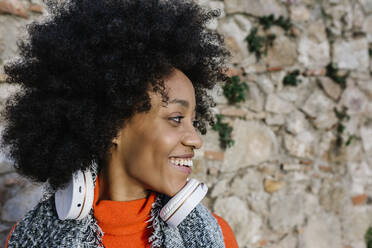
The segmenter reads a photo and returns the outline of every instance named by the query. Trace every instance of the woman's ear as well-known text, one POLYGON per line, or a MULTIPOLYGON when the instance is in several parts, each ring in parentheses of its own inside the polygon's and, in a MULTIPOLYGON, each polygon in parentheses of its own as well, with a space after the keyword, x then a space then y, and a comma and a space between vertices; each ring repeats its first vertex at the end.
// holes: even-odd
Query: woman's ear
POLYGON ((115 136, 112 140, 112 144, 115 149, 118 145, 120 141, 121 133, 121 129, 116 136, 116 138, 115 136))

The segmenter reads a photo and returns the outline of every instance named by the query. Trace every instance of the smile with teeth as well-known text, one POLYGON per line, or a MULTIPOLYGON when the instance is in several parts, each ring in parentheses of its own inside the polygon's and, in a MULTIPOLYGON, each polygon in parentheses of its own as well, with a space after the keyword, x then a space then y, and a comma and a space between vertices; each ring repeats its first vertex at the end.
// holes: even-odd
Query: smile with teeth
POLYGON ((193 167, 193 163, 192 159, 181 159, 171 158, 170 161, 173 165, 178 166, 184 166, 192 168, 193 167))

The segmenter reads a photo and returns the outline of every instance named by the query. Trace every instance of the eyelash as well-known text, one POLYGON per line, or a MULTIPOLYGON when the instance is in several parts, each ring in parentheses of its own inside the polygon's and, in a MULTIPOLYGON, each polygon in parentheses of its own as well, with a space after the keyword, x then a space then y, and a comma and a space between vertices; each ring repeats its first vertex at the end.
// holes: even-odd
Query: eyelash
MULTIPOLYGON (((183 116, 178 116, 174 117, 169 118, 174 121, 175 118, 176 119, 180 119, 180 121, 175 121, 176 123, 180 124, 182 119, 185 117, 183 116)), ((193 126, 196 127, 196 126, 199 121, 198 120, 194 120, 196 121, 193 121, 193 126)))

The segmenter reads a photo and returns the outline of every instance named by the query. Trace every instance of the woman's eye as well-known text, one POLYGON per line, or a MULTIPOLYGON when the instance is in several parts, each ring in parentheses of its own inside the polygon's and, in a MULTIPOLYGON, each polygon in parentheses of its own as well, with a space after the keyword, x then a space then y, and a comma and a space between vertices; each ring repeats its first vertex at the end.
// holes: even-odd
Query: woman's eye
POLYGON ((181 120, 185 117, 181 116, 175 116, 177 117, 172 117, 169 119, 173 120, 178 123, 181 123, 181 120))

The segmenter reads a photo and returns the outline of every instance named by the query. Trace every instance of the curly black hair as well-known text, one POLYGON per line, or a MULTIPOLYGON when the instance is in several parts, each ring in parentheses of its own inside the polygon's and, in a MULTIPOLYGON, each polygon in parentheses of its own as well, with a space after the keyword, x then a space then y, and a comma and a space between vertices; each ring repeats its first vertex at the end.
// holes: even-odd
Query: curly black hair
POLYGON ((137 113, 151 110, 148 88, 160 93, 166 104, 168 99, 162 79, 177 68, 190 78, 195 88, 196 102, 197 129, 203 136, 206 132, 206 122, 213 126, 214 118, 210 108, 216 105, 213 100, 207 93, 207 89, 212 89, 218 81, 226 81, 225 71, 229 52, 225 47, 222 36, 206 27, 208 22, 219 15, 219 11, 205 9, 190 0, 71 0, 65 1, 48 2, 49 18, 27 25, 28 37, 18 43, 20 57, 4 66, 8 83, 20 85, 22 90, 7 101, 3 115, 7 123, 3 133, 3 142, 2 147, 8 149, 17 172, 37 182, 49 182, 53 189, 64 187, 74 171, 86 169, 94 159, 101 167, 114 138, 127 120, 137 113))

